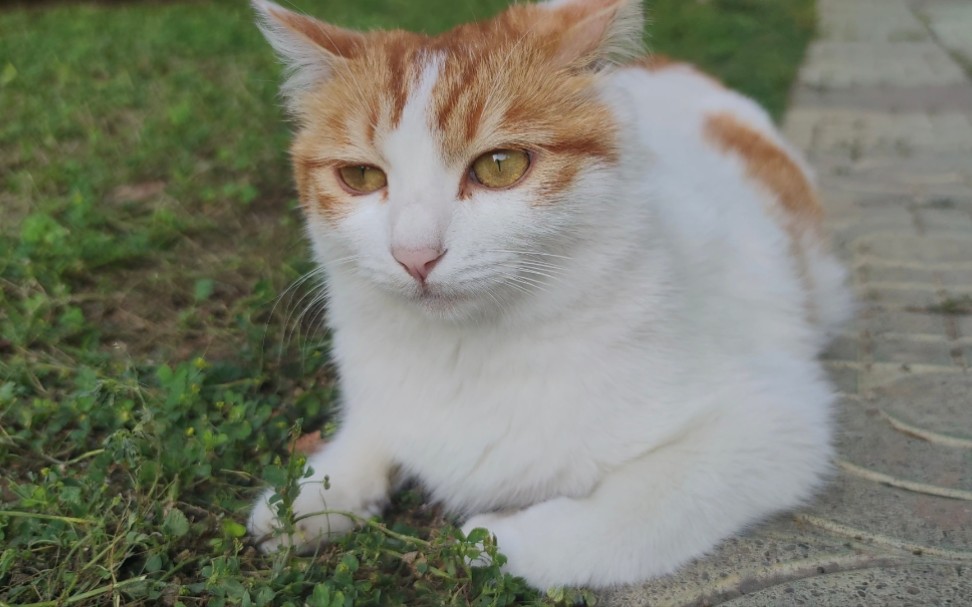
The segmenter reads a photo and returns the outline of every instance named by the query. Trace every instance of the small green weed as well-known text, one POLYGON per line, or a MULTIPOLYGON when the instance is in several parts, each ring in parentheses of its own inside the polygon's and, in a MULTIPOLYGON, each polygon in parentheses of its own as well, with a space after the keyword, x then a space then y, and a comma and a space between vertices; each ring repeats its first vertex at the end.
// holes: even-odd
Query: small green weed
POLYGON ((927 306, 926 311, 933 313, 948 315, 972 315, 972 296, 968 295, 944 298, 939 304, 927 306))
MULTIPOLYGON (((294 522, 289 499, 306 476, 305 461, 291 452, 303 429, 331 428, 336 394, 314 284, 313 268, 301 240, 286 155, 289 132, 275 100, 280 71, 243 1, 203 0, 191 3, 55 4, 0 11, 0 372, 0 606, 201 605, 349 606, 354 605, 563 605, 595 602, 590 591, 555 589, 543 597, 499 570, 503 559, 485 533, 466 538, 413 488, 399 493, 383 520, 361 521, 361 530, 309 557, 258 554, 247 540, 243 521, 261 485, 276 486, 284 518, 294 522), (494 565, 475 570, 465 564, 483 549, 494 565)), ((651 44, 659 51, 694 60, 780 111, 812 24, 811 0, 653 0, 651 44)), ((398 26, 431 32, 497 11, 506 1, 366 0, 303 4, 302 8, 348 26, 364 28, 398 26)))

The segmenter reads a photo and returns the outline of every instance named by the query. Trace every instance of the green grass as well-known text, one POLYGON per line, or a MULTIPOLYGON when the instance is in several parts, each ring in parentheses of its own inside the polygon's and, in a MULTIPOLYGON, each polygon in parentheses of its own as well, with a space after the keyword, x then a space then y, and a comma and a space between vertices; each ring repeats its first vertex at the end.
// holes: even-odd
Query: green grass
MULTIPOLYGON (((215 0, 189 3, 60 6, 0 11, 0 517, 0 605, 490 605, 570 603, 591 596, 577 591, 540 596, 494 568, 470 571, 463 557, 475 549, 413 489, 397 495, 391 512, 315 558, 258 555, 243 537, 247 505, 264 482, 278 487, 285 500, 303 474, 302 459, 287 455, 301 429, 330 428, 335 381, 327 360, 327 336, 313 329, 320 317, 307 284, 295 287, 275 306, 276 297, 311 269, 302 239, 285 155, 289 132, 275 101, 279 71, 244 2, 215 0)), ((658 51, 691 59, 763 101, 778 115, 812 26, 811 0, 654 0, 651 44, 658 51)), ((432 31, 498 10, 504 1, 364 0, 322 3, 318 15, 361 28, 395 26, 432 31)))

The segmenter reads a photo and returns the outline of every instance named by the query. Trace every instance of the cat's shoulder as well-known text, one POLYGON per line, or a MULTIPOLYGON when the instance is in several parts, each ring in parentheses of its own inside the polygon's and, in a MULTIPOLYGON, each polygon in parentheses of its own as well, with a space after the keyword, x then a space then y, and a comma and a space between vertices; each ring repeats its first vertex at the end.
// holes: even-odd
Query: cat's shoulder
POLYGON ((618 72, 625 89, 637 99, 639 122, 647 126, 652 140, 676 139, 675 145, 684 145, 689 140, 724 157, 730 157, 740 161, 748 179, 756 181, 771 194, 787 215, 805 225, 819 226, 822 216, 822 208, 815 193, 810 169, 797 151, 790 146, 779 132, 768 113, 757 103, 690 63, 659 54, 651 54, 625 63, 618 72))
POLYGON ((681 80, 714 89, 724 91, 728 88, 716 77, 707 73, 690 62, 676 59, 667 55, 656 53, 652 53, 632 59, 621 67, 628 69, 639 70, 658 79, 669 80, 681 80))

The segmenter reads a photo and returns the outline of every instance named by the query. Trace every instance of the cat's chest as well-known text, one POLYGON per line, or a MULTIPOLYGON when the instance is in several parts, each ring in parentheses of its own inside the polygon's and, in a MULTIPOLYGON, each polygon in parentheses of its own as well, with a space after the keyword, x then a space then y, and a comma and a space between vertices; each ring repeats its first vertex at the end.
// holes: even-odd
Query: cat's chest
MULTIPOLYGON (((585 376, 584 367, 592 367, 588 353, 580 351, 577 340, 561 341, 553 338, 522 340, 438 340, 412 336, 401 341, 385 341, 381 347, 367 352, 366 344, 344 344, 342 371, 348 414, 366 416, 390 454, 406 471, 419 477, 435 496, 456 511, 512 507, 559 495, 583 495, 597 483, 600 466, 609 465, 615 454, 603 448, 602 437, 616 432, 626 424, 607 412, 591 406, 598 374, 594 368, 585 376)), ((602 389, 600 397, 614 399, 602 389)))

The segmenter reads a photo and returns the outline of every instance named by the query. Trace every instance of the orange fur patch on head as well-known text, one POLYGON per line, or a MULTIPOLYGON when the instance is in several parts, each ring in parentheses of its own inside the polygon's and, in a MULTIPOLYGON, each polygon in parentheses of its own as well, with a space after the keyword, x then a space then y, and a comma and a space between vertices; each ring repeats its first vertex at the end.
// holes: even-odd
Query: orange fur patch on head
POLYGON ((303 93, 299 107, 300 129, 291 148, 299 196, 306 210, 323 213, 328 219, 338 219, 350 210, 353 201, 332 176, 336 166, 343 163, 377 165, 382 164, 377 145, 381 136, 395 127, 420 75, 422 54, 428 43, 429 37, 404 31, 388 31, 363 34, 367 41, 355 58, 333 66, 330 78, 316 89, 303 93))
MULTIPOLYGON (((354 202, 333 182, 334 162, 381 165, 380 139, 396 127, 426 65, 434 57, 441 69, 432 91, 430 130, 440 143, 445 163, 461 172, 457 177, 461 197, 463 173, 480 154, 499 148, 518 148, 530 151, 534 159, 529 181, 535 184, 544 204, 568 188, 587 163, 612 163, 617 160, 616 129, 610 110, 595 96, 596 72, 564 58, 564 39, 572 34, 571 23, 585 2, 554 12, 540 5, 516 5, 492 19, 463 25, 436 37, 402 31, 383 31, 361 34, 363 43, 353 45, 353 56, 332 66, 330 77, 317 88, 300 94, 297 113, 301 128, 292 147, 298 191, 305 208, 335 220, 348 213, 354 202)), ((605 10, 620 4, 617 0, 599 0, 605 10)))
POLYGON ((536 5, 517 5, 489 21, 463 25, 433 40, 433 49, 445 57, 442 71, 433 91, 434 126, 439 132, 445 158, 450 165, 465 166, 481 154, 495 148, 524 148, 534 153, 536 168, 530 178, 539 182, 542 195, 554 195, 566 189, 586 162, 614 163, 617 159, 616 127, 608 108, 595 97, 596 72, 580 70, 561 60, 558 37, 545 31, 551 27, 536 5), (541 33, 537 31, 537 22, 546 24, 541 33))
POLYGON ((818 228, 823 218, 823 209, 806 174, 785 150, 754 128, 749 126, 731 114, 723 112, 707 117, 704 129, 706 138, 723 151, 734 153, 744 161, 748 177, 760 184, 774 196, 783 211, 795 226, 801 228, 818 228))

